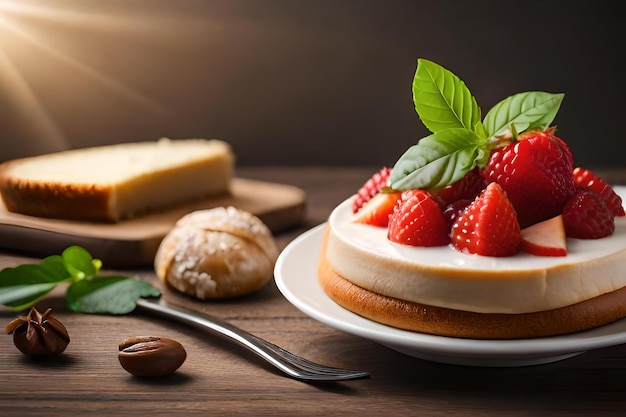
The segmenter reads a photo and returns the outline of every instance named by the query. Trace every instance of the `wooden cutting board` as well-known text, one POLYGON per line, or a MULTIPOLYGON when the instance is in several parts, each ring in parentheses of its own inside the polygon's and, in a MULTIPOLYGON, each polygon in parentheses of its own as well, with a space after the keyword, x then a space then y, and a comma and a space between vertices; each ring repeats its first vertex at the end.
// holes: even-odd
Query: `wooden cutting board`
POLYGON ((89 250, 93 256, 102 260, 106 268, 119 267, 151 266, 161 240, 184 214, 197 210, 231 205, 256 215, 263 220, 274 233, 298 225, 304 218, 306 207, 306 200, 304 191, 296 187, 274 183, 236 178, 232 182, 230 195, 183 205, 135 219, 128 220, 117 223, 103 223, 81 222, 33 217, 8 212, 0 198, 0 248, 18 251, 29 255, 41 257, 60 253, 69 245, 79 245, 89 250))

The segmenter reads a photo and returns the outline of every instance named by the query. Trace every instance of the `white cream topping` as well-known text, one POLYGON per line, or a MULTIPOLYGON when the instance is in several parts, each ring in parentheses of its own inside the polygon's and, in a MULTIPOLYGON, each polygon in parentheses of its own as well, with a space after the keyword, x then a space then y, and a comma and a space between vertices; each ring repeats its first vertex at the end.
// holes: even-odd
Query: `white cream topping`
POLYGON ((521 313, 547 310, 571 305, 626 286, 626 217, 617 217, 615 233, 607 238, 592 240, 568 239, 568 255, 564 257, 544 257, 521 253, 512 257, 487 257, 460 253, 450 246, 430 248, 414 247, 395 244, 387 240, 387 229, 352 223, 351 198, 339 205, 329 216, 330 231, 326 256, 329 262, 340 275, 357 285, 381 294, 413 302, 461 310, 486 313, 521 313))

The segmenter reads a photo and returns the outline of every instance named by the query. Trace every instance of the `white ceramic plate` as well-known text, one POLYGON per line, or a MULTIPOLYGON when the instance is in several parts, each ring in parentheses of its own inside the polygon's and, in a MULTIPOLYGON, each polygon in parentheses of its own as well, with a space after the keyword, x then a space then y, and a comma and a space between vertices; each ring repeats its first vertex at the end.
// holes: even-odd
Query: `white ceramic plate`
POLYGON ((336 329, 374 341, 402 353, 418 358, 443 363, 474 366, 507 367, 544 364, 569 358, 590 350, 626 343, 626 319, 588 331, 567 335, 542 338, 517 340, 481 340, 444 337, 406 331, 381 324, 359 316, 338 305, 325 294, 318 282, 316 273, 318 256, 322 239, 324 225, 319 225, 303 234, 290 243, 278 258, 275 270, 275 281, 282 294, 295 306, 306 314, 319 321, 336 329))

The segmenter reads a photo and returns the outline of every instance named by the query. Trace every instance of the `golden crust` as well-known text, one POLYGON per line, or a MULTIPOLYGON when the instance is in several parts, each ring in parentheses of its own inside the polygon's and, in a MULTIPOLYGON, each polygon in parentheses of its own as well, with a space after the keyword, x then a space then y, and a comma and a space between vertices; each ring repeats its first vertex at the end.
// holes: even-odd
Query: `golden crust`
POLYGON ((570 306, 547 311, 519 314, 487 314, 456 310, 410 302, 382 295, 355 285, 335 272, 325 258, 327 237, 329 232, 328 226, 325 231, 318 264, 318 279, 323 289, 331 299, 343 307, 366 318, 391 326, 407 330, 443 336, 482 339, 514 339, 540 337, 570 333, 586 330, 616 321, 626 316, 626 287, 570 306))
POLYGON ((201 139, 171 140, 164 138, 158 141, 130 143, 72 150, 12 160, 0 164, 0 194, 8 211, 31 216, 86 221, 117 222, 188 202, 229 193, 229 182, 233 175, 234 155, 229 145, 222 141, 201 139))
POLYGON ((106 186, 75 184, 44 183, 11 177, 8 173, 12 162, 6 162, 0 170, 0 193, 8 211, 28 215, 41 217, 82 220, 101 220, 106 219, 111 220, 110 206, 111 188, 106 186))

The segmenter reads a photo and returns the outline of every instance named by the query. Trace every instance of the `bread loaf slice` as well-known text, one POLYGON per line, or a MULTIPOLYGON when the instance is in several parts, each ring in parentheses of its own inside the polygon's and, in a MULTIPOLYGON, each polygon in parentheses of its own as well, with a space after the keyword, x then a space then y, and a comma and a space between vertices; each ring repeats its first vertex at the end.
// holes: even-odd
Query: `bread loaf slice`
POLYGON ((177 204, 228 193, 230 180, 233 176, 235 158, 230 146, 225 142, 218 140, 194 139, 164 139, 158 141, 129 143, 72 150, 12 160, 0 164, 0 192, 7 209, 11 212, 40 217, 79 220, 117 222, 121 220, 136 217, 177 204))

